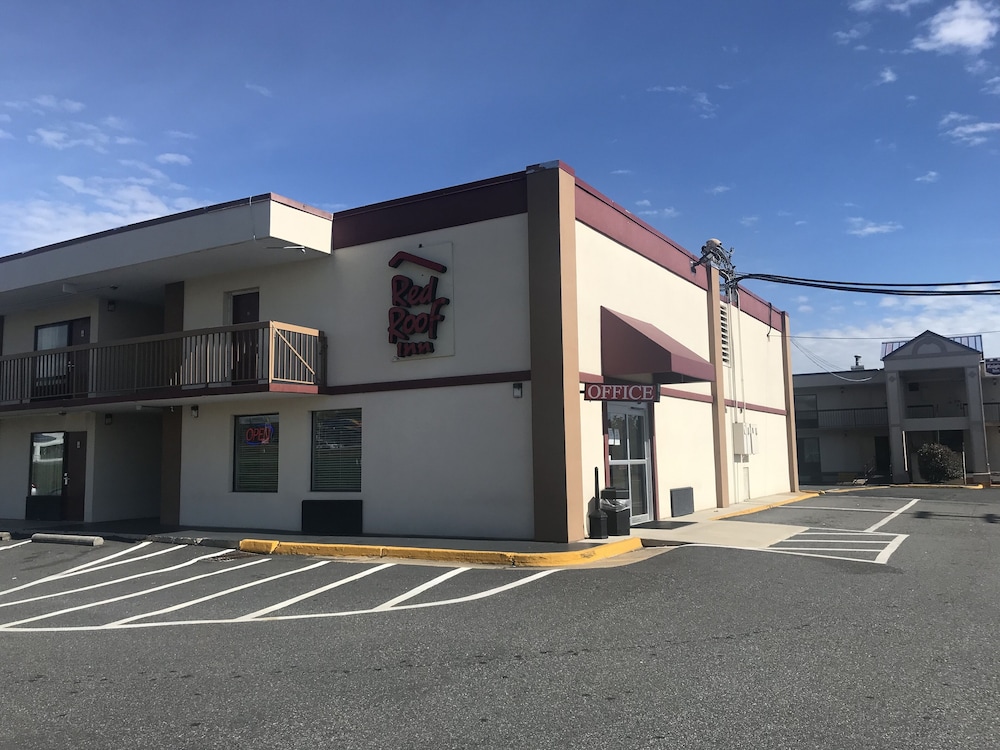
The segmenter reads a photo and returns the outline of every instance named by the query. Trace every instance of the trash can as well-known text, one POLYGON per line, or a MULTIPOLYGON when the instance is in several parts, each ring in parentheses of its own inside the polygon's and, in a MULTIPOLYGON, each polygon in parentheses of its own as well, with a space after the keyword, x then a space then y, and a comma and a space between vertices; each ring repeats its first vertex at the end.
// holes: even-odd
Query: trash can
POLYGON ((631 512, 629 504, 628 489, 612 488, 601 490, 601 509, 607 514, 607 531, 610 536, 623 536, 630 535, 630 518, 631 512))

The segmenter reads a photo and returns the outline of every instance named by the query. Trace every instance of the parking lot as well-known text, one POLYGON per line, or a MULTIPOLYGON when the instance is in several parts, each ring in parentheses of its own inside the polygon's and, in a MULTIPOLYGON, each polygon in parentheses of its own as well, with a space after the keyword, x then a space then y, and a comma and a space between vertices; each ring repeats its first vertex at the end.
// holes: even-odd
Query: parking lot
POLYGON ((93 548, 10 541, 0 543, 0 570, 10 573, 0 583, 0 631, 72 631, 230 623, 234 625, 266 621, 384 614, 399 610, 445 606, 488 597, 527 585, 556 571, 528 571, 505 568, 479 568, 340 561, 290 556, 260 556, 234 551, 144 542, 93 548))

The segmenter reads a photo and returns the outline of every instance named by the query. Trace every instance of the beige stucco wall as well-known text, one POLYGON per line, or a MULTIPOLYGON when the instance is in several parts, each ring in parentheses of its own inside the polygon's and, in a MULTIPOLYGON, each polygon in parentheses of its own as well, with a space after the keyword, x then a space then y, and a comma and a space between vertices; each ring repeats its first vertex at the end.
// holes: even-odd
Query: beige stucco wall
POLYGON ((299 530, 302 499, 312 498, 363 498, 365 530, 368 534, 386 534, 531 538, 533 530, 531 488, 530 385, 525 382, 523 397, 514 400, 510 383, 324 397, 291 397, 232 402, 202 402, 197 420, 186 413, 183 422, 181 497, 181 524, 214 526, 248 524, 260 528, 299 530), (310 490, 311 414, 315 409, 362 408, 362 491, 358 493, 315 493, 310 490), (233 432, 235 415, 279 414, 279 489, 277 493, 236 493, 232 491, 233 432))
POLYGON ((670 517, 670 489, 692 487, 694 491, 694 510, 716 507, 716 499, 711 404, 675 398, 664 397, 655 407, 656 431, 656 469, 659 488, 659 505, 661 517, 670 517))
MULTIPOLYGON (((25 499, 29 492, 31 455, 31 434, 38 432, 56 432, 75 431, 88 433, 86 492, 88 500, 93 496, 95 414, 91 412, 79 412, 66 414, 46 413, 0 419, 0 511, 0 518, 24 519, 25 509, 25 499)), ((91 520, 92 507, 87 502, 85 520, 91 520)))
POLYGON ((522 214, 393 240, 336 250, 331 257, 269 269, 267 273, 251 272, 187 281, 185 292, 185 328, 207 328, 227 324, 228 293, 250 289, 260 289, 260 320, 273 320, 320 329, 328 336, 328 381, 331 386, 524 370, 529 368, 527 296, 527 222, 522 214), (422 270, 408 263, 395 270, 388 266, 389 258, 403 250, 447 264, 438 292, 452 300, 442 311, 446 318, 440 325, 438 350, 450 356, 416 357, 395 361, 396 347, 388 342, 387 325, 391 301, 390 280, 398 272, 416 279, 422 270))
POLYGON ((159 516, 160 494, 161 423, 158 414, 119 412, 112 414, 112 425, 106 425, 102 415, 97 414, 93 424, 93 432, 88 442, 88 450, 93 456, 93 491, 88 498, 87 520, 100 521, 127 518, 148 518, 159 516))
POLYGON ((70 320, 89 317, 91 321, 91 341, 97 340, 97 320, 98 300, 90 297, 74 297, 67 294, 66 301, 61 300, 49 307, 27 311, 7 314, 4 321, 3 355, 24 353, 34 351, 35 343, 35 330, 37 326, 63 322, 70 320))
MULTIPOLYGON (((783 410, 785 402, 784 377, 784 366, 782 354, 782 335, 780 331, 768 328, 766 324, 743 312, 731 315, 731 337, 733 356, 732 368, 736 390, 732 391, 727 379, 727 398, 783 410)), ((731 306, 732 313, 736 313, 736 308, 731 306)))
POLYGON ((582 372, 601 373, 600 310, 602 306, 653 324, 706 360, 709 356, 709 346, 705 294, 703 290, 583 224, 578 222, 576 226, 580 365, 582 372))

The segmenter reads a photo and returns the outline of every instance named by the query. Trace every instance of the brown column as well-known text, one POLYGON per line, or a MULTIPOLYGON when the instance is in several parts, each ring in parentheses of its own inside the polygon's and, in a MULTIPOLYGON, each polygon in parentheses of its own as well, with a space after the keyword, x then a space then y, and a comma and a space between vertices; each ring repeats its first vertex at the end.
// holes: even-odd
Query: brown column
POLYGON ((582 476, 575 234, 575 178, 561 166, 530 168, 527 177, 529 300, 530 331, 534 538, 541 541, 574 541, 585 537, 583 505, 585 501, 582 476))
POLYGON ((794 388, 792 368, 789 320, 789 314, 782 312, 782 349, 784 369, 785 403, 789 485, 791 491, 798 491, 797 449, 795 423, 794 398, 794 388))
MULTIPOLYGON (((162 428, 160 522, 169 525, 180 525, 181 490, 181 468, 182 424, 183 409, 180 405, 172 411, 164 410, 162 417, 162 428)), ((177 282, 164 286, 164 333, 174 333, 184 330, 184 282, 177 282)), ((171 353, 171 364, 175 377, 179 379, 182 360, 182 353, 179 340, 171 353)))
MULTIPOLYGON (((729 487, 729 466, 731 458, 727 431, 725 395, 725 368, 723 357, 720 286, 720 278, 718 269, 709 266, 709 279, 707 291, 708 323, 710 351, 710 360, 715 369, 714 380, 711 385, 713 428, 713 443, 715 458, 716 507, 726 507, 730 506, 729 487)), ((730 328, 734 322, 730 319, 730 328)))

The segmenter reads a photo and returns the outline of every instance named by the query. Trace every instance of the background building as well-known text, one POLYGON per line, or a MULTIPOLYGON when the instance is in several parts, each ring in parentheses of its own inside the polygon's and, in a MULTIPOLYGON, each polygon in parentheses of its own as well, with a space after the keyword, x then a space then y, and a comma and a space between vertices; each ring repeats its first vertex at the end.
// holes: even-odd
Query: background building
POLYGON ((845 372, 794 375, 794 383, 799 477, 803 483, 830 483, 870 475, 887 482, 921 481, 915 454, 926 443, 942 443, 963 456, 968 480, 988 483, 991 465, 1000 465, 1000 362, 983 359, 981 335, 946 338, 928 330, 909 341, 885 342, 882 347, 883 370, 867 370, 859 367, 845 372))

